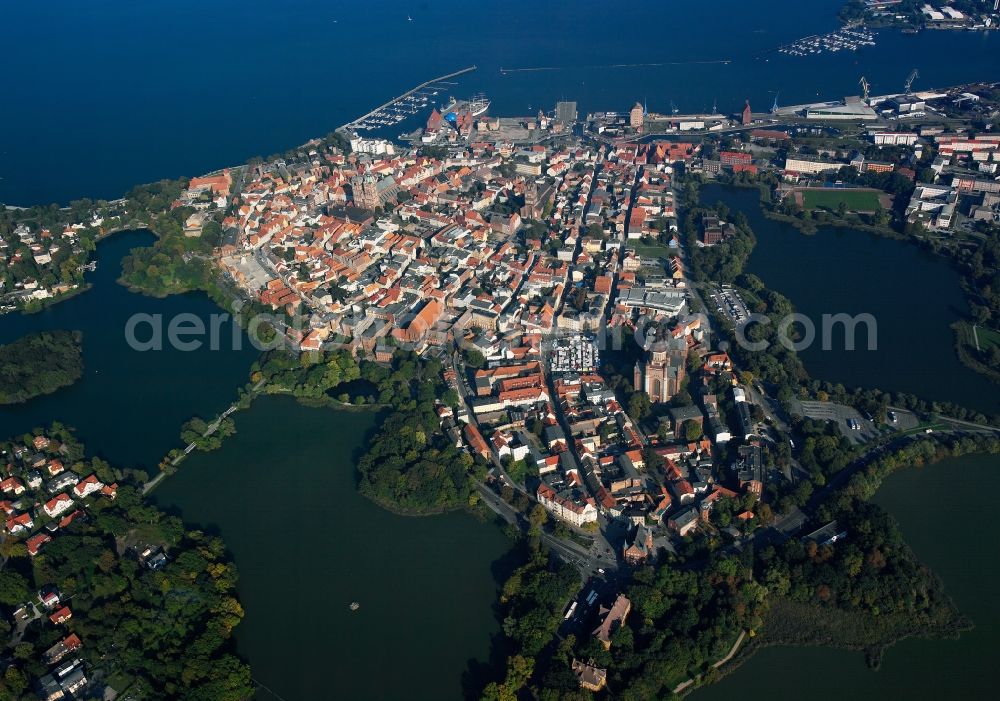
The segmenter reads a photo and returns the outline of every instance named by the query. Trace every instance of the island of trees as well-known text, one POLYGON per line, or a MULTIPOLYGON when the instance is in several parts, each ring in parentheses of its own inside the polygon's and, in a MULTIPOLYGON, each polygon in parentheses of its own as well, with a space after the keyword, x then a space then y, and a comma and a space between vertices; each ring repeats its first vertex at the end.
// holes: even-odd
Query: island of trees
POLYGON ((79 380, 83 371, 81 348, 82 333, 75 331, 56 330, 31 334, 11 343, 0 346, 0 404, 20 403, 41 395, 52 393, 79 380))

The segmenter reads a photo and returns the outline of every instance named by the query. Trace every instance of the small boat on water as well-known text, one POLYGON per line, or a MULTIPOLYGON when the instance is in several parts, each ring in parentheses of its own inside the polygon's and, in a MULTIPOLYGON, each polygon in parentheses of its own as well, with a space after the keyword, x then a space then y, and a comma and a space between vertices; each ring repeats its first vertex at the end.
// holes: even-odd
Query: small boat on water
POLYGON ((349 605, 349 609, 352 611, 357 611, 360 607, 360 606, 359 602, 355 601, 349 605))

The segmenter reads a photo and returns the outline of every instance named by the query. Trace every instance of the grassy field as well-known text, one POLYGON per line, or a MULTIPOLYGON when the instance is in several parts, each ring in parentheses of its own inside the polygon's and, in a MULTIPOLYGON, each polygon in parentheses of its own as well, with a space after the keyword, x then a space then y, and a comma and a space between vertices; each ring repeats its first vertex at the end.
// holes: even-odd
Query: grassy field
POLYGON ((825 189, 821 190, 802 190, 803 202, 803 207, 810 210, 815 209, 821 209, 836 210, 842 201, 849 211, 856 211, 865 212, 874 211, 879 201, 877 192, 846 189, 825 189))
POLYGON ((975 371, 985 375, 995 381, 1000 383, 1000 371, 985 362, 986 356, 994 346, 1000 347, 1000 332, 992 329, 976 326, 974 336, 973 331, 973 325, 967 321, 958 321, 951 325, 956 333, 955 349, 962 363, 975 371), (979 351, 976 345, 976 337, 978 337, 979 351))
POLYGON ((639 256, 651 258, 668 258, 672 253, 676 253, 676 249, 671 249, 668 245, 655 242, 648 244, 644 243, 640 240, 633 240, 626 243, 626 247, 634 248, 639 256))
POLYGON ((976 326, 975 332, 979 342, 980 347, 983 351, 987 351, 992 346, 1000 346, 1000 331, 998 331, 980 326, 976 326))

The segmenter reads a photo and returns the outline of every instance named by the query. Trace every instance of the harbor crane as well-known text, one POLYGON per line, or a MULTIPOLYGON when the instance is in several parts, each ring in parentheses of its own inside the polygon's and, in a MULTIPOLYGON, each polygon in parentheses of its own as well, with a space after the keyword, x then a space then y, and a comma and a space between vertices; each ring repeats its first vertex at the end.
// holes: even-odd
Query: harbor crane
POLYGON ((866 104, 869 98, 870 84, 863 75, 860 79, 859 84, 861 85, 863 93, 863 99, 866 104))
POLYGON ((919 77, 918 71, 915 67, 910 73, 905 83, 905 94, 909 95, 912 93, 911 88, 914 80, 919 77))

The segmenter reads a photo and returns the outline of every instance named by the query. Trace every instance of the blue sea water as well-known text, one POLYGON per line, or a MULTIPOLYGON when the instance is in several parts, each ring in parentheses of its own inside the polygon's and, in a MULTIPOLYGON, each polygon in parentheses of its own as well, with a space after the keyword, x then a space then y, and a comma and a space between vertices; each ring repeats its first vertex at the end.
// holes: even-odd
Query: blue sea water
POLYGON ((612 3, 581 0, 509 4, 379 0, 359 4, 313 0, 176 0, 166 3, 125 0, 51 0, 31 3, 5 3, 4 87, 0 123, 0 202, 21 205, 68 201, 81 196, 115 198, 137 183, 204 172, 284 150, 327 132, 421 81, 474 63, 478 70, 459 79, 453 89, 459 98, 482 90, 493 100, 492 113, 510 115, 550 108, 560 98, 577 100, 581 111, 627 108, 638 99, 652 110, 668 111, 672 100, 681 111, 737 110, 748 97, 757 110, 768 108, 778 92, 782 105, 855 94, 862 73, 873 85, 873 94, 898 91, 912 67, 919 68, 918 88, 1000 78, 1000 34, 928 31, 915 36, 882 30, 876 47, 800 59, 766 52, 797 37, 834 30, 840 0, 694 1, 612 3), (546 68, 502 74, 500 68, 546 68))

